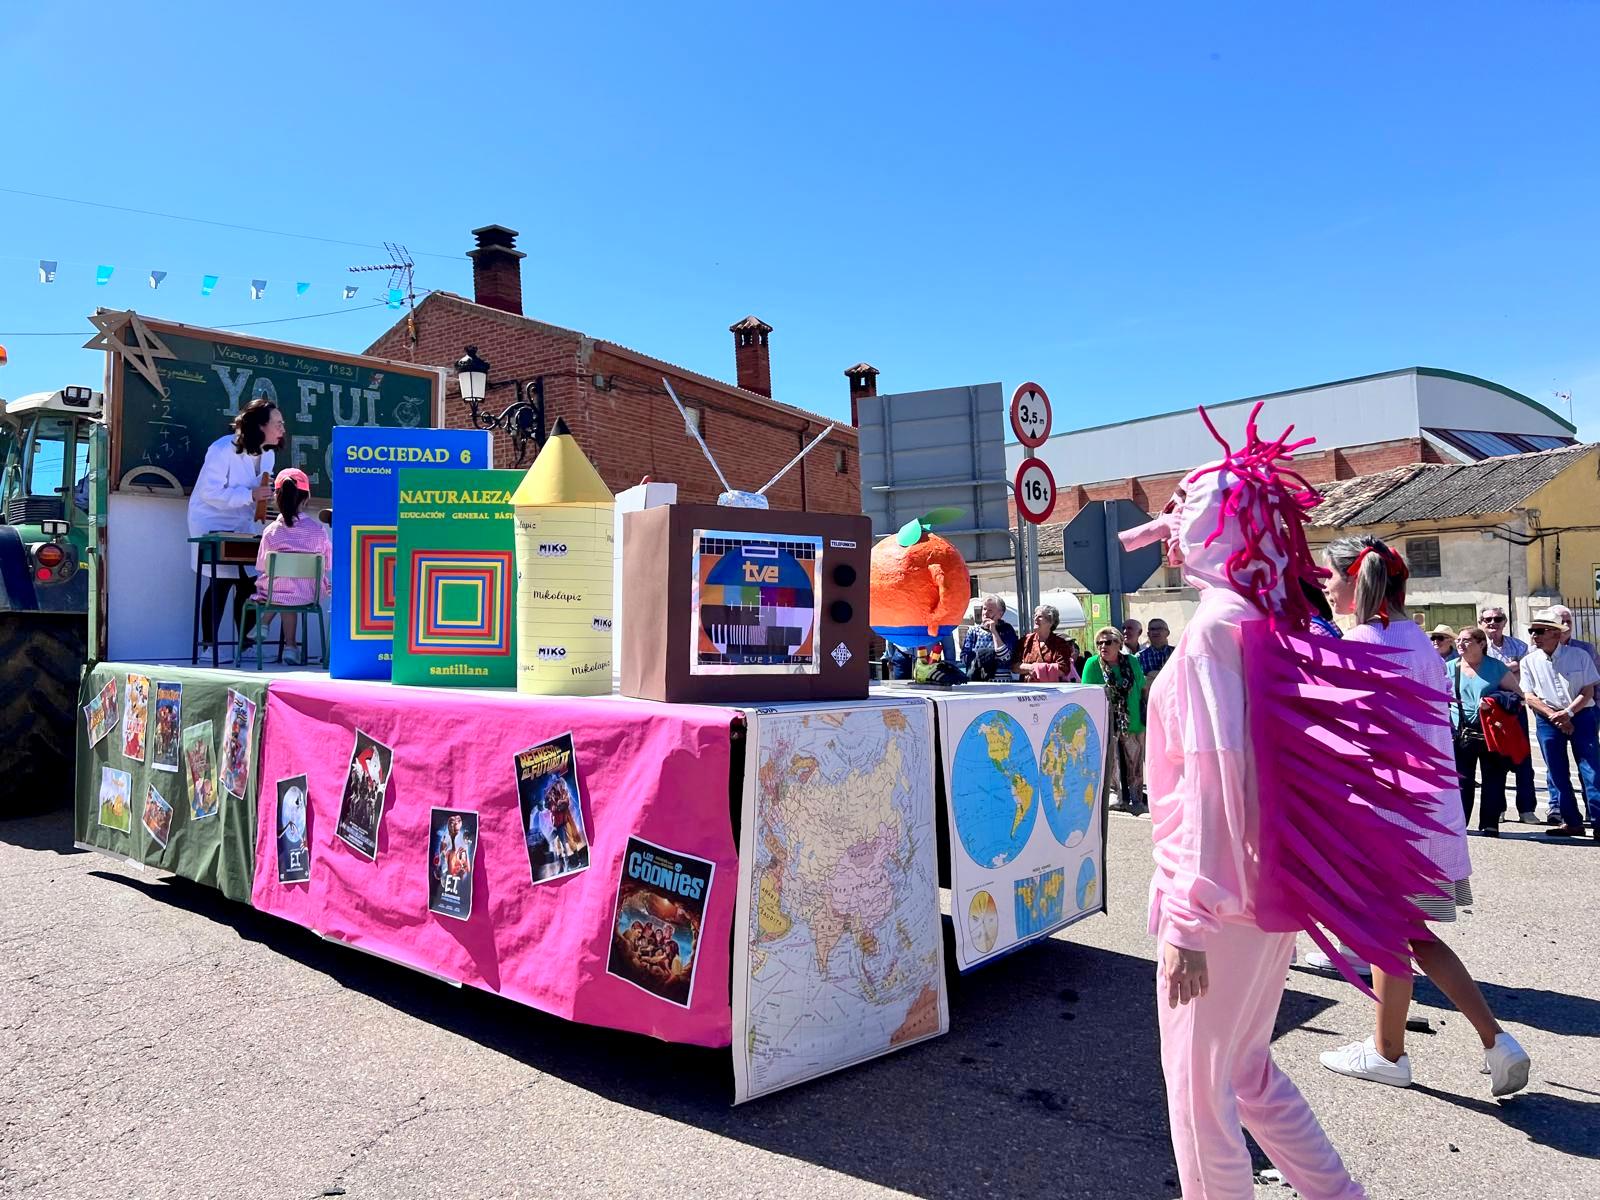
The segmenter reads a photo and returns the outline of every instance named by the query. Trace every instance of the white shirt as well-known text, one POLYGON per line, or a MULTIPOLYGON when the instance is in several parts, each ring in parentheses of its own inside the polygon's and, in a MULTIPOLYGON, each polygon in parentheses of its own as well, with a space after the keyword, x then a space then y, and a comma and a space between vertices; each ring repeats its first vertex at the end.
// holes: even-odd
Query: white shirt
MULTIPOLYGON (((259 485, 263 474, 272 475, 275 457, 273 449, 265 449, 258 455, 241 454, 235 451, 233 434, 218 438, 209 448, 188 502, 187 521, 189 536, 193 537, 215 532, 260 533, 264 524, 255 520, 255 502, 251 492, 259 485)), ((197 562, 198 547, 191 546, 191 562, 197 562)))
POLYGON ((1553 657, 1542 649, 1534 649, 1521 661, 1521 682, 1524 695, 1538 698, 1553 708, 1566 709, 1586 686, 1600 685, 1600 676, 1591 657, 1584 651, 1569 645, 1560 645, 1553 657))

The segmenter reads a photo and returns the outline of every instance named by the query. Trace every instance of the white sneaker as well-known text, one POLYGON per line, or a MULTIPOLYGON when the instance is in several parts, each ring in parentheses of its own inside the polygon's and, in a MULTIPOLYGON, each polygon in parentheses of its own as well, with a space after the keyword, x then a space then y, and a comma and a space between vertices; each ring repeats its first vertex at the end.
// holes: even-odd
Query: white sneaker
POLYGON ((301 665, 301 658, 298 651, 292 648, 286 648, 283 653, 282 657, 282 661, 285 665, 294 666, 301 665))
POLYGON ((1537 825, 1542 823, 1534 811, 1524 813, 1520 813, 1517 820, 1521 823, 1537 825))
MULTIPOLYGON (((1333 961, 1326 953, 1319 949, 1312 949, 1306 956, 1304 964, 1307 969, 1331 974, 1339 974, 1338 970, 1333 961)), ((1350 954, 1344 954, 1346 962, 1354 972, 1366 978, 1370 978, 1372 973, 1371 965, 1350 954)))
POLYGON ((1390 1062, 1376 1050, 1374 1039, 1370 1037, 1363 1042, 1353 1042, 1337 1050, 1322 1053, 1319 1057, 1324 1066, 1340 1074, 1398 1087, 1409 1087, 1413 1080, 1408 1056, 1403 1054, 1397 1062, 1390 1062))
POLYGON ((1494 1045, 1485 1051, 1485 1072, 1491 1076, 1491 1094, 1496 1097, 1514 1094, 1527 1086, 1531 1068, 1530 1056, 1511 1035, 1501 1032, 1496 1038, 1494 1045))

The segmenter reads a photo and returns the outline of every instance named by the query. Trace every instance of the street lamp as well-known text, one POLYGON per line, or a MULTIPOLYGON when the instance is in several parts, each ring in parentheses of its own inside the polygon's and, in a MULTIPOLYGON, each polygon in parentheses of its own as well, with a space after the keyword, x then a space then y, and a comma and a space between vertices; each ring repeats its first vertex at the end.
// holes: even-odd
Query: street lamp
POLYGON ((525 459, 530 441, 537 452, 546 439, 544 390, 542 375, 526 381, 489 381, 490 366, 478 356, 476 346, 467 346, 465 355, 455 363, 459 391, 468 408, 475 428, 508 432, 512 439, 516 465, 520 466, 525 459), (516 387, 517 398, 497 415, 485 415, 479 410, 490 389, 505 386, 516 387))

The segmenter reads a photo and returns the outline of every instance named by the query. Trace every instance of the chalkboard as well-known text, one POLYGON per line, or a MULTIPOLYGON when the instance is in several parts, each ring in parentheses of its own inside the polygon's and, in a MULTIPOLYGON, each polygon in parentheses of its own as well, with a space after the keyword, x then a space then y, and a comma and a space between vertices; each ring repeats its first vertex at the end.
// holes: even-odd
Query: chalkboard
MULTIPOLYGON (((229 333, 140 318, 175 356, 153 360, 163 386, 161 393, 121 355, 112 355, 109 400, 114 485, 140 466, 160 468, 175 477, 186 493, 192 489, 210 443, 229 432, 233 416, 256 395, 273 399, 284 416, 289 439, 276 453, 277 468, 295 465, 306 471, 314 496, 331 496, 332 432, 335 426, 432 428, 441 409, 442 376, 436 369, 238 336, 229 333)), ((133 332, 123 329, 124 344, 135 345, 133 332)))

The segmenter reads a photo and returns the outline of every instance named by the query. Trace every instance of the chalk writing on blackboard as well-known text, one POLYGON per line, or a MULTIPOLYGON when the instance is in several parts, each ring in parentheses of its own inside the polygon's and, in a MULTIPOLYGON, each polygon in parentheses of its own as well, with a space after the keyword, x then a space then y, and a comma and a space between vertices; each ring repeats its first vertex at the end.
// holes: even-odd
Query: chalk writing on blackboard
POLYGON ((440 378, 435 371, 301 347, 258 342, 231 334, 146 321, 159 331, 175 356, 158 364, 162 387, 159 391, 139 374, 120 366, 120 418, 117 422, 116 479, 126 467, 141 463, 161 467, 191 489, 210 443, 230 433, 233 416, 253 399, 266 398, 278 406, 286 421, 288 440, 278 453, 279 466, 297 465, 307 471, 314 491, 328 495, 332 476, 327 459, 335 426, 419 427, 429 425, 439 396, 440 378))

